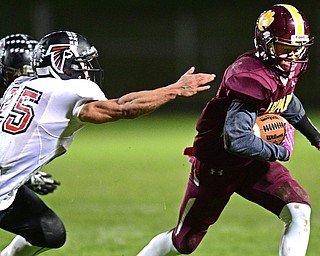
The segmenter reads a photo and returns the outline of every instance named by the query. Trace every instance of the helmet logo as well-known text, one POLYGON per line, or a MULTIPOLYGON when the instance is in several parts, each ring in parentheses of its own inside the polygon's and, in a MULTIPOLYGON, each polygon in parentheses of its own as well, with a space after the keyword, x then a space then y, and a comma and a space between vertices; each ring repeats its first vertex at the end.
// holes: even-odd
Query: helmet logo
POLYGON ((274 20, 274 18, 275 12, 270 10, 267 11, 263 13, 262 13, 258 20, 258 27, 260 31, 264 31, 265 29, 271 25, 274 20))
POLYGON ((51 45, 48 50, 46 54, 47 56, 50 55, 51 55, 51 59, 52 67, 59 73, 64 73, 63 69, 65 62, 65 60, 69 58, 72 54, 70 50, 70 45, 66 44, 59 44, 57 45, 51 45))

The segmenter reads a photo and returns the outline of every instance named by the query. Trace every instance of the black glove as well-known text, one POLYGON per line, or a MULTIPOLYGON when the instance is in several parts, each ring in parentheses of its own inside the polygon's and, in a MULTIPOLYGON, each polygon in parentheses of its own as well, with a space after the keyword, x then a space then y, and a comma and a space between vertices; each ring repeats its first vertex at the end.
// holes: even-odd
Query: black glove
POLYGON ((53 176, 52 175, 47 173, 38 171, 33 175, 31 177, 25 184, 25 185, 35 192, 41 195, 46 195, 49 193, 53 193, 57 188, 57 186, 61 184, 60 182, 51 178, 53 176))

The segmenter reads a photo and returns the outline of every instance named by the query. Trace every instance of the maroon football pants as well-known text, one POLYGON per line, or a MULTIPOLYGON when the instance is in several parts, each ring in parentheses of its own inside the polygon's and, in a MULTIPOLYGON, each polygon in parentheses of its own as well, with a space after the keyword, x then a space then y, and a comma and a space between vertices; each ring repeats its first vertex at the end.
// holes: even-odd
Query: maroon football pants
POLYGON ((185 195, 180 210, 179 221, 173 232, 173 242, 175 246, 180 253, 188 254, 194 251, 201 241, 210 226, 216 222, 233 193, 236 193, 245 198, 263 207, 278 216, 285 205, 292 202, 306 204, 310 205, 309 197, 302 187, 291 177, 288 169, 278 162, 256 161, 245 167, 230 169, 213 168, 195 159, 192 164, 191 171, 185 195))

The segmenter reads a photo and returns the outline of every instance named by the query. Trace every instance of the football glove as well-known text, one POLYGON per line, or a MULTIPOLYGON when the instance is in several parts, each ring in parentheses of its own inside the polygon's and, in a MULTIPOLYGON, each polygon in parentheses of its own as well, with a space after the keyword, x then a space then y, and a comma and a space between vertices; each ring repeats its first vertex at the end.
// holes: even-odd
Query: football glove
POLYGON ((292 154, 294 146, 294 132, 295 130, 293 126, 287 122, 286 125, 286 133, 285 138, 283 144, 289 152, 289 155, 287 159, 288 161, 292 154))
POLYGON ((58 181, 51 178, 52 176, 53 175, 43 172, 39 171, 32 175, 31 177, 26 183, 25 185, 35 192, 41 195, 46 195, 50 193, 53 193, 61 183, 58 181))
POLYGON ((194 151, 193 147, 186 147, 184 150, 183 154, 188 156, 189 160, 189 163, 192 163, 194 159, 195 155, 194 157, 194 151))

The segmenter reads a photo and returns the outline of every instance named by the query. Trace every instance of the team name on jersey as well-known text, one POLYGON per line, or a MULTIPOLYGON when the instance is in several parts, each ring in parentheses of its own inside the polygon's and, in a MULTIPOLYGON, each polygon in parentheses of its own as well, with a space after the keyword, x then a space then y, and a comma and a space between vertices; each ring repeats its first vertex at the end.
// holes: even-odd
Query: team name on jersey
POLYGON ((291 94, 283 97, 283 98, 271 103, 270 104, 266 111, 266 113, 281 113, 287 110, 289 104, 292 98, 292 94, 291 94))

